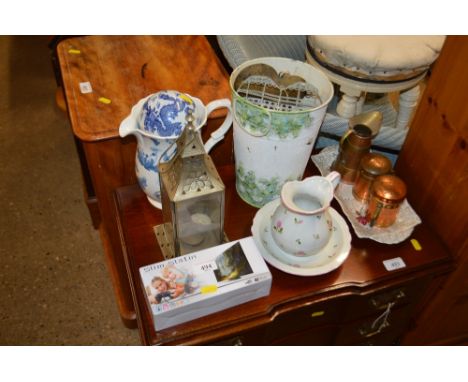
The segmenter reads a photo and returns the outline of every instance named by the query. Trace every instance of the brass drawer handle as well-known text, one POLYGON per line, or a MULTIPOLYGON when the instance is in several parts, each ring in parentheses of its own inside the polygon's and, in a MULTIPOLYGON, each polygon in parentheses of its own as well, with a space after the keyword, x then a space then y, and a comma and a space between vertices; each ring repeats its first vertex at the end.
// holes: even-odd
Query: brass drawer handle
POLYGON ((380 296, 371 298, 371 303, 375 308, 380 309, 385 308, 390 302, 395 303, 405 298, 407 296, 406 295, 403 289, 399 289, 395 291, 394 291, 381 295, 380 296))
POLYGON ((391 313, 391 309, 395 304, 395 302, 391 302, 387 304, 385 311, 376 318, 372 323, 369 328, 363 328, 363 327, 359 329, 359 333, 364 337, 368 338, 376 335, 386 328, 390 326, 388 319, 391 313))
POLYGON ((384 322, 382 325, 375 330, 368 331, 364 328, 360 328, 359 331, 360 335, 366 338, 369 338, 374 336, 380 333, 384 329, 391 325, 387 322, 384 322))

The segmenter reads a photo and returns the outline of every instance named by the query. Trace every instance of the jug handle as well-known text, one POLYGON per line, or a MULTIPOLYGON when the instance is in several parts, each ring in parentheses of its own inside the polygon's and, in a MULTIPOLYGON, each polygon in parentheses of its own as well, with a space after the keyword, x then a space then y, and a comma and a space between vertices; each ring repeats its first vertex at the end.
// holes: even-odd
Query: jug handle
POLYGON ((204 147, 207 153, 211 150, 213 146, 223 139, 232 124, 233 119, 232 118, 231 102, 230 99, 220 99, 208 103, 206 107, 207 111, 207 115, 211 114, 215 110, 221 108, 227 108, 227 114, 225 119, 221 126, 210 135, 210 137, 204 145, 204 147))
POLYGON ((329 173, 325 178, 332 184, 333 188, 336 188, 339 183, 341 179, 341 175, 340 173, 336 171, 333 171, 329 173))
POLYGON ((341 138, 339 143, 340 147, 342 147, 344 143, 344 142, 346 139, 353 131, 352 129, 348 129, 348 130, 341 138))

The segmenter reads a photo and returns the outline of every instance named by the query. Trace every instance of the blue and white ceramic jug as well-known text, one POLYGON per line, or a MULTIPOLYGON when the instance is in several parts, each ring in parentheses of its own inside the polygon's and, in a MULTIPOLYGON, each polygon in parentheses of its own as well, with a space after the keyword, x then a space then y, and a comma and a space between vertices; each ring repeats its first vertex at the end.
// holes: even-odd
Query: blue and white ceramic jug
POLYGON ((138 144, 136 153, 135 168, 138 181, 140 186, 146 194, 151 204, 161 210, 161 201, 158 163, 164 153, 167 157, 162 160, 170 160, 171 153, 165 152, 181 134, 186 124, 186 117, 189 112, 193 113, 195 120, 194 124, 197 130, 201 129, 206 123, 209 114, 219 108, 228 108, 225 119, 219 129, 212 133, 210 139, 204 144, 207 152, 218 142, 222 140, 232 124, 231 103, 229 99, 214 100, 205 106, 200 99, 187 94, 172 90, 168 90, 155 93, 139 101, 132 109, 130 115, 123 120, 119 128, 121 138, 131 134, 135 135, 138 144))

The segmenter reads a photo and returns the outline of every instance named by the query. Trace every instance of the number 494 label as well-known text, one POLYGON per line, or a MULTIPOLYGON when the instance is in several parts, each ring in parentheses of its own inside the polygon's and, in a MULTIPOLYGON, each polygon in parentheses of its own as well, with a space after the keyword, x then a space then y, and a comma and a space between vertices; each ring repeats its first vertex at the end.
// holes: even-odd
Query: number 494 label
POLYGON ((395 258, 383 261, 383 263, 387 271, 391 271, 399 269, 406 267, 406 265, 403 260, 402 258, 398 257, 399 258, 395 258))
POLYGON ((215 271, 217 268, 216 262, 212 261, 198 265, 200 271, 205 272, 211 271, 215 271))

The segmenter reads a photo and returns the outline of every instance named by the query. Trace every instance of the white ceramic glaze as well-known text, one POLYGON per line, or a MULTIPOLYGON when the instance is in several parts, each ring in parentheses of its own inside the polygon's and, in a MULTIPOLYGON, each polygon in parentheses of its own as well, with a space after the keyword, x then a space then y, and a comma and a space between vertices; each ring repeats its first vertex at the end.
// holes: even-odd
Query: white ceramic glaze
POLYGON ((260 207, 279 196, 283 184, 288 181, 301 179, 313 149, 314 141, 306 137, 280 141, 275 141, 265 137, 253 137, 243 129, 239 125, 234 118, 233 125, 234 147, 236 162, 236 188, 238 193, 244 201, 253 206, 260 207))
POLYGON ((207 152, 218 142, 223 139, 232 123, 231 104, 229 99, 214 100, 205 106, 200 99, 187 94, 172 90, 165 90, 145 97, 132 107, 131 113, 120 123, 119 133, 122 138, 131 134, 135 135, 138 144, 136 152, 135 169, 139 185, 146 194, 151 204, 157 208, 161 209, 160 183, 158 166, 160 159, 167 160, 174 154, 166 150, 173 144, 181 133, 186 124, 186 117, 189 111, 194 113, 195 120, 194 125, 198 131, 206 124, 208 116, 212 111, 221 108, 228 108, 224 122, 216 131, 212 133, 210 139, 204 144, 207 152))
POLYGON ((336 210, 330 207, 329 212, 332 222, 332 232, 329 240, 326 246, 315 256, 301 258, 287 253, 277 246, 271 235, 271 219, 274 212, 280 204, 280 200, 278 199, 267 204, 258 211, 254 218, 251 231, 256 245, 263 257, 269 264, 278 269, 287 273, 300 276, 312 276, 321 275, 332 271, 339 267, 347 258, 351 249, 351 235, 348 227, 345 221, 336 210))
POLYGON ((233 101, 234 125, 234 147, 236 162, 236 187, 239 194, 244 201, 256 207, 260 207, 278 197, 282 186, 286 181, 301 179, 326 112, 327 107, 333 95, 333 87, 330 81, 320 71, 305 63, 287 58, 271 57, 266 57, 248 61, 236 68, 232 74, 230 80, 233 101), (306 82, 315 88, 320 100, 318 106, 305 108, 301 110, 281 111, 274 110, 258 105, 239 95, 234 88, 234 84, 238 75, 247 67, 261 63, 272 66, 278 73, 286 73, 302 77, 306 82))
POLYGON ((293 181, 285 183, 281 191, 281 202, 276 209, 271 220, 271 234, 277 246, 287 253, 297 257, 306 257, 315 255, 326 246, 330 238, 332 230, 332 219, 329 212, 329 207, 334 195, 334 190, 340 179, 340 173, 332 172, 325 177, 319 176, 309 177, 302 181, 293 181))

